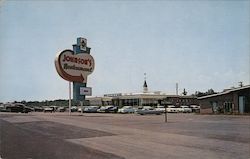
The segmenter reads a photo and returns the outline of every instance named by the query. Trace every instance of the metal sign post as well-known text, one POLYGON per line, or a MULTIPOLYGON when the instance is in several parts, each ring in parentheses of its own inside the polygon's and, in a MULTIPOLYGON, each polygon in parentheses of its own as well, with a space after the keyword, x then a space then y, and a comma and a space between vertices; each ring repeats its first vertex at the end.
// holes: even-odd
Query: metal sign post
POLYGON ((167 122, 167 106, 163 106, 165 107, 165 122, 167 122))
POLYGON ((81 115, 83 115, 83 101, 80 101, 81 111, 81 115))
POLYGON ((69 115, 71 115, 71 82, 69 82, 69 115))

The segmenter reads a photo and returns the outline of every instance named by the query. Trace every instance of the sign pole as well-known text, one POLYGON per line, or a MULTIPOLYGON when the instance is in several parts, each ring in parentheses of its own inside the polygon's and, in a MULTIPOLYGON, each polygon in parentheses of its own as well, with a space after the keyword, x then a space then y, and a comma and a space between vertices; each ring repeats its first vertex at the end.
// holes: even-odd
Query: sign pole
POLYGON ((83 101, 80 101, 81 109, 81 117, 83 114, 83 101))
POLYGON ((71 114, 71 82, 69 82, 69 117, 71 114))
POLYGON ((167 124, 167 106, 165 104, 165 121, 167 124))

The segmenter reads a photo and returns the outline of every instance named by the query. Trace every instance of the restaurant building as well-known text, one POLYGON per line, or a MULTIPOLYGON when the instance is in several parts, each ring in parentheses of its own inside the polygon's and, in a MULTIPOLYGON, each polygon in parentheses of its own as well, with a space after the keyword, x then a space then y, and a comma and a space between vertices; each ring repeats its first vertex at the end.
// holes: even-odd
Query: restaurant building
POLYGON ((148 91, 148 87, 145 79, 143 86, 143 91, 140 93, 124 93, 106 94, 102 97, 90 97, 86 99, 89 100, 90 105, 99 105, 97 106, 114 105, 119 107, 128 106, 132 106, 136 107, 141 106, 147 106, 168 105, 174 105, 178 107, 182 105, 197 105, 198 103, 197 97, 193 96, 183 95, 168 95, 159 91, 151 92, 148 91))

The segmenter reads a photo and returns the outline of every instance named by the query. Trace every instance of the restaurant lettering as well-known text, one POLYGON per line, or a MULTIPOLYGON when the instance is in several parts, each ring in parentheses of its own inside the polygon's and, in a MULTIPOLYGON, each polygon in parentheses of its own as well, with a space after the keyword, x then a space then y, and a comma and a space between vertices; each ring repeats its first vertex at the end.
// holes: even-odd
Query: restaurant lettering
POLYGON ((88 65, 90 68, 92 65, 92 60, 90 59, 82 59, 78 57, 68 56, 70 55, 64 55, 63 62, 66 62, 64 61, 69 62, 73 62, 74 63, 88 65))
POLYGON ((71 50, 64 50, 58 54, 55 60, 55 63, 56 69, 59 75, 66 80, 74 82, 85 83, 87 82, 87 76, 93 72, 94 71, 95 63, 93 57, 89 54, 86 53, 76 54, 71 50))
POLYGON ((65 63, 63 68, 66 70, 68 69, 75 70, 84 71, 88 72, 92 72, 92 69, 94 68, 88 68, 78 67, 74 65, 69 65, 66 63, 65 63))

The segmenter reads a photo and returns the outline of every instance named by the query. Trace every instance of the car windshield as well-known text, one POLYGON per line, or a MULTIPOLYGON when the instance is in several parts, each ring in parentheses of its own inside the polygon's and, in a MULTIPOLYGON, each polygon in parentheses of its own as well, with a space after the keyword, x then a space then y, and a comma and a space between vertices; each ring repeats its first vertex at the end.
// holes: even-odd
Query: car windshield
POLYGON ((123 109, 129 109, 133 107, 130 106, 124 106, 123 109))
POLYGON ((144 106, 143 109, 154 109, 150 106, 144 106))
POLYGON ((175 106, 168 106, 168 108, 175 108, 175 106))
POLYGON ((163 106, 159 106, 156 108, 166 108, 163 106))

